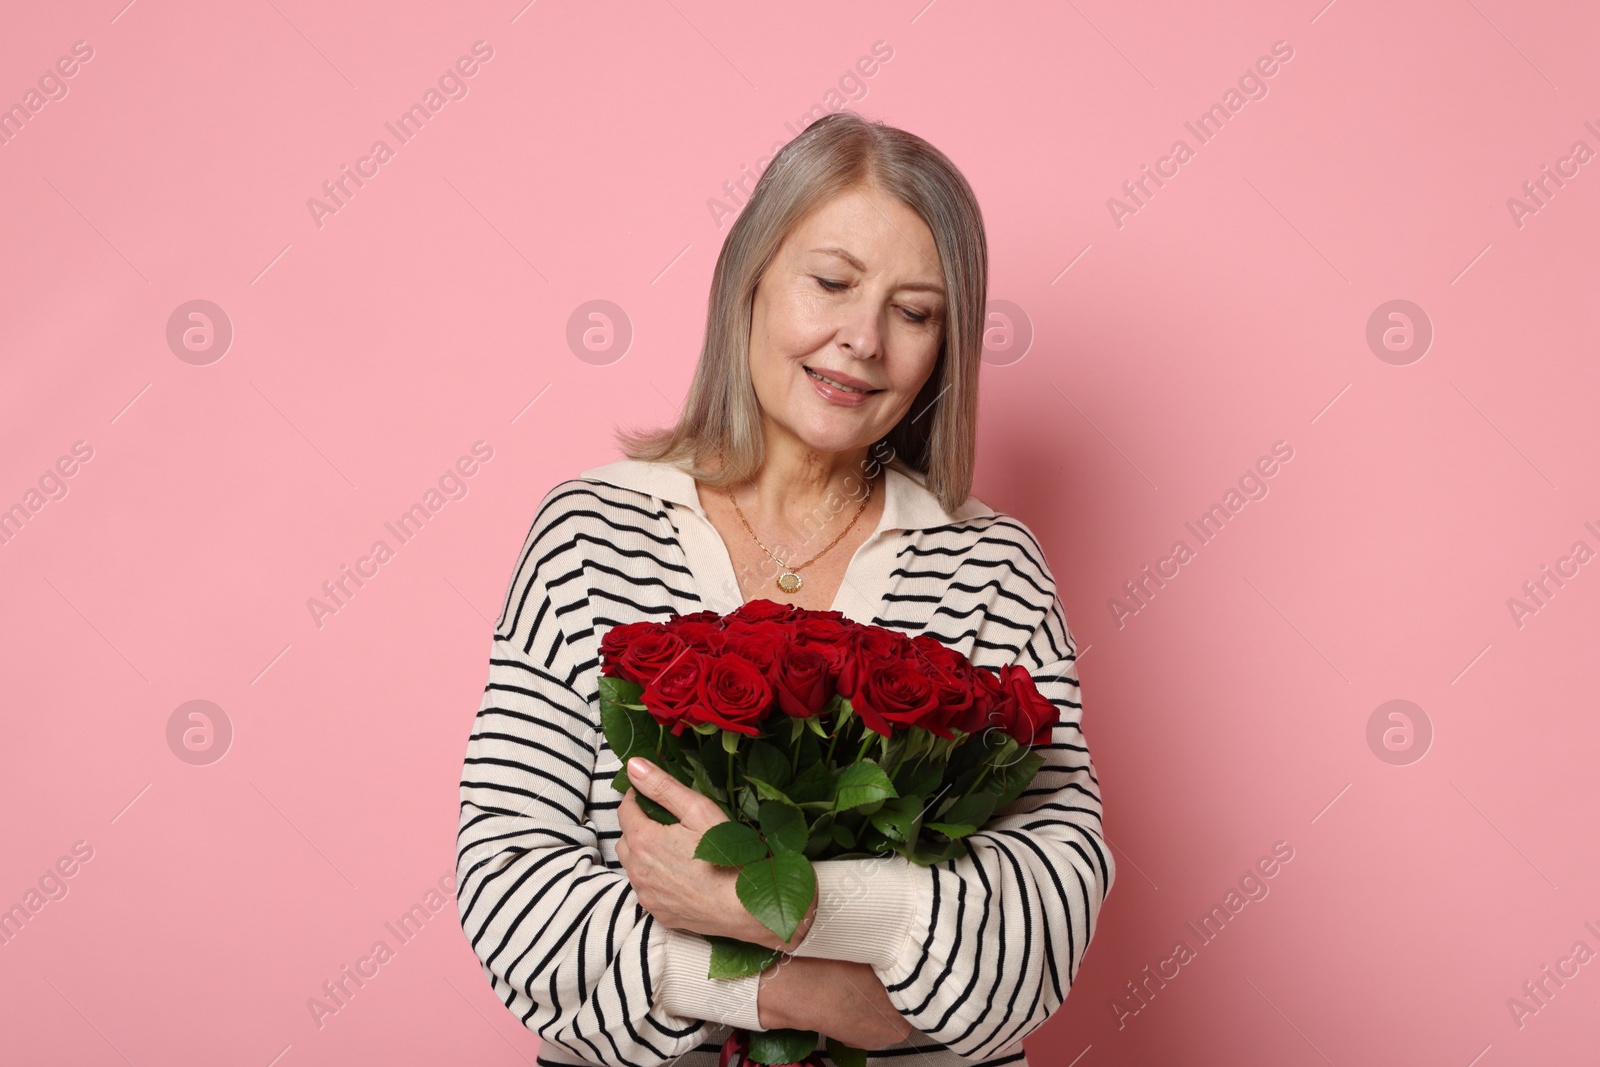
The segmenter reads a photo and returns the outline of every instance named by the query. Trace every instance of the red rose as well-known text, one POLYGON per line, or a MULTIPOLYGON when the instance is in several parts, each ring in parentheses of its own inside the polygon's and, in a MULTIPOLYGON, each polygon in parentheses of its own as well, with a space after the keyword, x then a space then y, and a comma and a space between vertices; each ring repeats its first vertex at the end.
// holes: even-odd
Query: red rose
POLYGON ((941 738, 952 739, 954 729, 967 734, 978 733, 984 725, 977 712, 974 690, 973 668, 966 657, 924 633, 911 638, 912 646, 934 687, 939 707, 922 725, 941 738))
POLYGON ((621 653, 620 664, 625 677, 642 685, 647 685, 665 668, 685 653, 689 649, 679 636, 659 626, 652 626, 631 639, 621 653))
POLYGON ((770 681, 775 677, 778 665, 788 653, 792 643, 786 627, 780 623, 766 621, 732 624, 725 632, 725 642, 721 650, 724 655, 737 655, 756 665, 770 681))
POLYGON ((1006 730, 1021 744, 1030 746, 1048 743, 1053 729, 1059 720, 1059 708, 1041 694, 1028 670, 1017 663, 1001 667, 999 679, 1002 688, 1011 698, 1011 718, 1006 730))
POLYGON ((773 687, 780 710, 786 715, 796 718, 809 718, 815 716, 832 696, 832 680, 827 659, 814 649, 798 647, 792 649, 782 660, 773 681, 773 687))
POLYGON ((665 624, 671 626, 692 622, 701 623, 712 623, 720 625, 722 616, 712 610, 707 609, 696 612, 675 616, 665 624))
POLYGON ((890 736, 894 727, 908 728, 922 725, 938 707, 938 699, 931 681, 914 663, 902 660, 872 663, 863 673, 862 683, 852 701, 852 707, 867 727, 884 736, 890 736))
POLYGON ((987 668, 974 667, 971 673, 973 701, 970 718, 973 728, 969 733, 980 733, 992 728, 1004 729, 1011 719, 1008 703, 1009 698, 1002 687, 997 673, 987 668))
POLYGON ((854 703, 857 694, 865 683, 865 672, 873 666, 887 662, 897 662, 909 658, 913 647, 905 634, 879 627, 861 626, 854 629, 842 644, 833 646, 833 650, 821 649, 830 660, 830 667, 836 673, 838 691, 854 703))
POLYGON ((782 621, 789 619, 795 612, 804 609, 797 609, 790 605, 780 604, 769 599, 757 598, 743 604, 725 617, 730 624, 735 621, 743 622, 782 621))
POLYGON ((723 626, 719 623, 695 619, 688 621, 675 620, 668 624, 670 631, 679 637, 691 648, 712 654, 720 653, 725 643, 725 634, 723 626))
POLYGON ((792 628, 797 640, 804 643, 819 643, 839 641, 860 625, 847 618, 841 611, 809 611, 791 620, 792 628))
POLYGON ((602 662, 602 675, 622 678, 632 681, 640 680, 628 677, 623 671, 622 658, 628 647, 644 635, 653 632, 661 632, 661 626, 653 622, 645 621, 612 626, 601 639, 599 649, 602 662))
POLYGON ((691 648, 657 674, 641 693, 640 700, 658 724, 669 727, 675 736, 680 735, 686 725, 693 725, 699 720, 696 712, 701 700, 700 682, 707 670, 707 656, 691 648))
POLYGON ((758 667, 735 655, 707 657, 707 668, 700 678, 700 705, 695 712, 700 721, 714 723, 721 728, 754 736, 760 732, 758 723, 765 718, 772 705, 771 686, 758 667))

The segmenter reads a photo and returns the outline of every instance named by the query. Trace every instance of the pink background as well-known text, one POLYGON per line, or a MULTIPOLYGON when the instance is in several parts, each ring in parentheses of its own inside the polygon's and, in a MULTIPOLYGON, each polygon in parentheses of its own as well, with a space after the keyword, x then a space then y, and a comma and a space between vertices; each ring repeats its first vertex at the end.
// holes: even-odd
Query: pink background
POLYGON ((1507 601, 1600 528, 1596 272, 1600 162, 1590 161, 1520 224, 1507 203, 1581 141, 1600 150, 1594 4, 1233 2, 1156 11, 1096 0, 1067 5, 666 3, 222 4, 111 1, 21 8, 0 37, 0 104, 19 102, 78 40, 94 53, 0 150, 5 229, 0 507, 43 503, 0 549, 0 647, 5 660, 0 907, 21 902, 78 842, 93 855, 0 951, 0 1060, 25 1064, 528 1063, 539 1044, 494 998, 458 925, 450 889, 460 764, 486 672, 491 628, 536 501, 552 483, 614 457, 612 422, 672 419, 697 358, 710 273, 726 229, 707 204, 794 134, 811 109, 846 105, 928 137, 965 171, 985 207, 995 304, 975 493, 1042 537, 1082 653, 1086 732, 1099 768, 1119 875, 1076 988, 1027 1048, 1033 1064, 1552 1064, 1593 1057, 1600 965, 1591 961, 1519 1024, 1507 1002, 1600 929, 1594 692, 1600 563, 1588 562, 1519 624, 1507 601), (1279 440, 1294 457, 1136 613, 1119 621, 1107 602, 1157 560, 1279 440), (480 39, 494 52, 408 144, 384 130, 480 39), (1185 129, 1281 40, 1293 52, 1209 144, 1185 129), (480 440, 493 451, 409 544, 385 530, 480 440), (1280 841, 1294 854, 1209 945, 1189 929, 1280 841), (320 1028, 306 1002, 382 938, 395 956, 320 1028), (1397 298, 1419 306, 1435 334, 1428 350, 1369 346, 1368 318, 1397 298), (320 228, 306 203, 381 137, 395 154, 320 228), (219 306, 234 332, 226 352, 168 345, 168 319, 201 298, 219 306), (589 300, 611 300, 632 327, 627 351, 570 345, 568 321, 589 300), (320 627, 306 603, 382 538, 396 554, 320 627), (1119 227, 1107 203, 1181 137, 1195 154, 1119 227), (188 700, 212 701, 233 731, 183 761, 167 724, 188 700), (1416 704, 1410 747, 1369 743, 1369 719, 1391 699, 1416 704), (1141 1004, 1128 990, 1182 938, 1194 956, 1141 1004), (441 909, 404 945, 383 925, 429 899, 441 909), (878 41, 891 57, 848 77, 878 41))

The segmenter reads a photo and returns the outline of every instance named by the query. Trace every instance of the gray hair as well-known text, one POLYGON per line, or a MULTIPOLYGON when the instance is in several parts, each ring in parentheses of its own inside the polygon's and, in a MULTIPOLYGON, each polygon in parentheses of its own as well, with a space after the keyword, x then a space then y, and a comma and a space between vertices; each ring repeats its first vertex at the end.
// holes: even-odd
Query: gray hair
POLYGON ((751 478, 765 460, 760 408, 749 370, 749 340, 755 291, 760 278, 793 226, 813 209, 858 184, 874 185, 918 214, 933 234, 947 297, 944 338, 933 372, 899 424, 870 449, 869 461, 893 462, 925 476, 925 485, 946 511, 953 512, 969 498, 974 469, 979 375, 987 302, 987 244, 979 205, 966 179, 943 153, 918 136, 843 109, 815 121, 780 150, 763 173, 722 245, 713 274, 702 349, 681 415, 674 425, 648 430, 616 429, 615 436, 624 454, 633 459, 670 461, 709 486, 730 486, 751 478), (724 460, 716 470, 702 464, 714 453, 724 460))

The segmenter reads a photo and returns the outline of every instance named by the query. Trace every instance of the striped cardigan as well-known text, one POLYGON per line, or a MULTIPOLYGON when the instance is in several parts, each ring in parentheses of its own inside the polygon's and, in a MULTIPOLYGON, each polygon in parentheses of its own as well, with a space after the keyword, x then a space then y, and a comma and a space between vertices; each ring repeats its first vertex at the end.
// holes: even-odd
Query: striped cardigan
MULTIPOLYGON (((543 1064, 711 1067, 731 1026, 759 1029, 757 978, 708 979, 709 943, 697 933, 665 927, 641 907, 615 854, 620 796, 610 786, 619 763, 598 725, 598 641, 614 625, 703 610, 731 611, 742 602, 727 548, 700 505, 692 476, 669 464, 623 459, 581 472, 544 495, 527 533, 493 637, 488 680, 467 746, 460 790, 457 875, 459 919, 495 993, 540 1039, 543 1064)), ((918 1067, 1027 1062, 1020 1043, 1061 1005, 1082 963, 1116 869, 1103 837, 1098 783, 1083 733, 1075 647, 1042 550, 1026 525, 971 498, 954 515, 945 512, 915 472, 892 461, 885 469, 885 504, 879 526, 851 559, 833 607, 854 620, 933 636, 984 666, 1023 663, 1061 714, 1031 787, 968 840, 968 854, 929 868, 895 856, 819 861, 817 916, 796 953, 869 963, 914 1031, 903 1044, 868 1053, 869 1066, 911 1056, 918 1067)))

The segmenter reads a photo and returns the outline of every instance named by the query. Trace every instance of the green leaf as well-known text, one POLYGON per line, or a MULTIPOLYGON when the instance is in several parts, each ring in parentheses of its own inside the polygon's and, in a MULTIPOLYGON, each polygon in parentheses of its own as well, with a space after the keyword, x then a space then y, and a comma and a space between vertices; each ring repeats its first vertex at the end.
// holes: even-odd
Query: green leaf
POLYGON ((825 1041, 828 1057, 836 1067, 865 1067, 866 1061, 866 1051, 846 1045, 833 1037, 826 1037, 825 1041))
POLYGON ((927 796, 937 792, 944 773, 944 768, 936 762, 925 761, 920 764, 905 764, 900 767, 894 776, 894 785, 897 793, 902 796, 912 794, 927 796))
POLYGON ((884 800, 897 795, 892 783, 880 767, 871 761, 864 760, 846 767, 839 775, 835 800, 835 810, 859 808, 867 804, 884 800))
POLYGON ((983 826, 994 809, 993 795, 981 792, 958 799, 939 815, 941 821, 952 823, 968 823, 974 826, 983 826))
POLYGON ((711 943, 711 951, 708 978, 738 978, 759 973, 778 959, 782 954, 781 950, 773 949, 736 939, 712 935, 702 935, 711 943))
POLYGON ((889 839, 902 844, 912 839, 920 823, 922 801, 914 795, 887 800, 880 809, 871 816, 870 822, 889 839))
POLYGON ((814 715, 800 719, 796 719, 795 721, 804 723, 807 729, 820 738, 826 739, 828 735, 826 730, 820 721, 820 716, 814 715))
POLYGON ((741 871, 736 881, 736 893, 748 912, 785 942, 789 941, 816 895, 815 873, 810 862, 800 852, 777 852, 770 859, 747 865, 741 871))
POLYGON ((869 820, 859 831, 857 837, 856 852, 870 855, 883 855, 893 850, 893 844, 878 827, 869 820))
POLYGON ((759 819, 761 831, 774 854, 781 852, 801 852, 805 847, 808 835, 807 824, 804 815, 792 805, 782 801, 767 801, 760 804, 759 819))
POLYGON ((607 744, 625 766, 632 756, 641 754, 649 758, 654 756, 658 740, 663 731, 647 711, 639 710, 608 701, 601 701, 602 728, 607 744))
POLYGON ((853 848, 855 844, 855 834, 848 826, 836 822, 831 828, 831 834, 834 841, 841 847, 847 849, 853 848))
POLYGON ((725 805, 727 800, 726 790, 714 784, 703 762, 693 753, 685 753, 683 759, 690 769, 691 785, 695 791, 719 801, 725 805))
POLYGON ((937 822, 924 823, 924 828, 934 830, 952 839, 964 837, 976 832, 976 827, 969 824, 961 824, 937 822))
POLYGON ((746 762, 746 771, 750 776, 769 783, 781 790, 788 785, 791 778, 790 762, 788 757, 776 746, 764 740, 757 740, 750 747, 746 762))
POLYGON ((833 808, 834 790, 833 774, 827 764, 819 758, 815 762, 806 763, 800 773, 791 780, 786 790, 788 797, 798 804, 822 803, 829 809, 833 808))
POLYGON ((923 865, 931 865, 944 862, 952 858, 957 858, 966 854, 968 847, 962 839, 941 843, 919 843, 917 847, 907 854, 907 858, 913 862, 923 865))
POLYGON ((811 826, 803 853, 812 860, 830 858, 829 854, 833 849, 834 844, 832 829, 836 815, 830 811, 821 814, 811 826))
POLYGON ((770 854, 770 848, 753 827, 733 821, 725 821, 709 828, 701 836, 694 853, 695 858, 720 866, 738 867, 767 858, 770 854))
POLYGON ((820 1036, 816 1031, 806 1031, 790 1029, 779 1029, 767 1031, 751 1031, 748 1060, 756 1064, 775 1065, 797 1063, 815 1050, 820 1036))
POLYGON ((1030 750, 1024 752, 1005 768, 1005 787, 996 798, 994 810, 999 811, 1016 799, 1032 780, 1043 761, 1043 757, 1037 752, 1030 750))
POLYGON ((676 824, 681 820, 668 809, 642 793, 636 792, 636 799, 642 810, 656 822, 669 825, 676 824))
POLYGON ((745 778, 746 782, 755 787, 756 793, 761 800, 770 800, 793 805, 793 801, 781 790, 763 780, 752 775, 747 774, 745 778))
POLYGON ((613 676, 602 675, 597 682, 600 700, 618 704, 637 704, 644 688, 637 683, 613 676))

